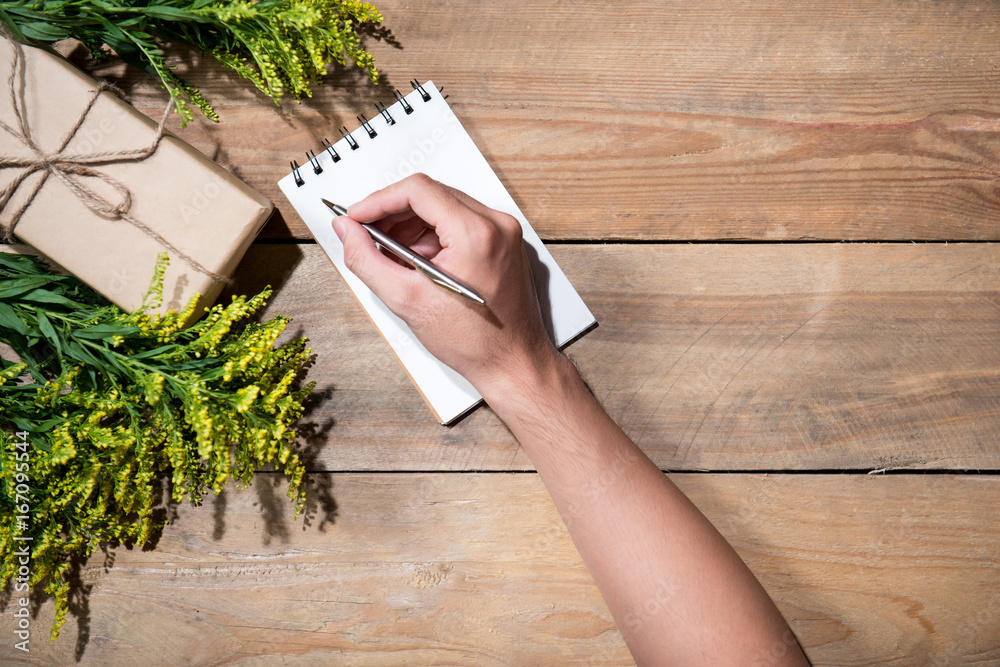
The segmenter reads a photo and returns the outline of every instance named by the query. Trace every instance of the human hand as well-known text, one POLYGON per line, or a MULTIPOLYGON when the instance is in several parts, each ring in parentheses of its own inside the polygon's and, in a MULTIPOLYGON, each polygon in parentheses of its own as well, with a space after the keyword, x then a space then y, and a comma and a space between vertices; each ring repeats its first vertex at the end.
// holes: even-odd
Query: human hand
POLYGON ((543 326, 520 225, 513 216, 491 209, 461 192, 437 182, 423 174, 416 174, 375 193, 349 208, 348 215, 335 219, 332 226, 344 244, 346 265, 405 323, 432 354, 469 380, 484 395, 495 382, 509 382, 558 355, 543 326), (359 223, 373 223, 479 293, 486 300, 484 307, 436 285, 416 271, 379 252, 369 234, 359 223))

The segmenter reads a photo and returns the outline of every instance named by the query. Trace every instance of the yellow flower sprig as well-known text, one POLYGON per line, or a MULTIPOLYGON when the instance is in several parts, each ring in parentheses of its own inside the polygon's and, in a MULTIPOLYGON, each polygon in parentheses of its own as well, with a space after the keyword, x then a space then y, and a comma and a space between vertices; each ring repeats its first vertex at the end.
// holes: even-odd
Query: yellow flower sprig
POLYGON ((161 256, 142 307, 130 315, 111 305, 98 305, 100 297, 74 278, 53 275, 33 257, 0 254, 0 339, 12 347, 22 361, 0 361, 0 589, 18 572, 17 536, 31 537, 31 587, 42 584, 57 602, 52 637, 56 639, 68 608, 69 587, 66 578, 70 556, 92 554, 102 543, 130 541, 142 545, 165 522, 154 492, 166 476, 173 501, 198 503, 207 492, 219 493, 231 477, 246 488, 258 468, 269 463, 287 476, 296 517, 304 506, 302 484, 305 468, 297 452, 295 424, 304 412, 303 402, 315 383, 296 388, 311 352, 304 337, 274 347, 290 320, 279 315, 266 322, 242 323, 266 304, 270 288, 253 297, 235 296, 227 306, 216 305, 193 325, 197 296, 180 312, 149 314, 161 302, 166 256, 161 256), (30 474, 18 473, 19 453, 14 431, 25 433, 31 445, 30 474), (17 520, 18 488, 31 502, 30 521, 17 520))
POLYGON ((360 29, 382 21, 382 16, 372 5, 356 0, 155 0, 139 3, 128 0, 0 0, 0 20, 19 41, 43 46, 68 38, 78 38, 98 58, 105 57, 104 44, 112 48, 121 58, 158 76, 175 102, 183 124, 193 118, 189 103, 200 109, 210 120, 220 120, 214 109, 194 86, 180 78, 167 62, 162 46, 170 42, 184 42, 214 56, 220 63, 235 70, 277 103, 287 92, 297 100, 311 95, 311 90, 325 74, 328 65, 335 62, 345 65, 353 61, 375 84, 379 78, 373 55, 362 47, 360 29))

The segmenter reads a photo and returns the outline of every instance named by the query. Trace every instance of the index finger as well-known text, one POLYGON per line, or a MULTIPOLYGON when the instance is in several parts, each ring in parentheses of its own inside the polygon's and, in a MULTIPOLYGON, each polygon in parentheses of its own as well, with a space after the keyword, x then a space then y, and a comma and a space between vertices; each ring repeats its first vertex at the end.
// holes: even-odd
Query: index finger
POLYGON ((442 222, 457 218, 469 223, 475 219, 475 212, 463 201, 455 196, 455 191, 423 174, 415 174, 374 193, 348 208, 348 213, 352 219, 364 223, 371 223, 388 218, 397 219, 411 213, 423 220, 428 226, 436 227, 442 222))

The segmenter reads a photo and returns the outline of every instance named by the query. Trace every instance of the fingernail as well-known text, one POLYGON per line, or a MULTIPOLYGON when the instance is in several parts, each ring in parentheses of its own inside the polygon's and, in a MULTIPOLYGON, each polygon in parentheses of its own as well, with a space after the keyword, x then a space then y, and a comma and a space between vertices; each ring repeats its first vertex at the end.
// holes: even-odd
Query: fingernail
POLYGON ((333 228, 336 234, 342 242, 346 233, 346 227, 341 217, 338 217, 333 220, 333 228))

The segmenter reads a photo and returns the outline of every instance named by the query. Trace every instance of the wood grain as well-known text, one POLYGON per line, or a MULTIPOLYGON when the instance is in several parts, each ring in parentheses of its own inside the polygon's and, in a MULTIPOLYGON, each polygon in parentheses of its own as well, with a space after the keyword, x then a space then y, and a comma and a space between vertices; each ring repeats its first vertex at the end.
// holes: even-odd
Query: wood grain
MULTIPOLYGON (((308 238, 307 230, 275 186, 288 164, 415 77, 444 85, 454 110, 543 238, 568 241, 1000 240, 999 4, 986 0, 859 0, 850 3, 698 0, 405 2, 378 0, 390 39, 368 40, 383 72, 383 85, 370 86, 356 69, 338 67, 310 100, 280 107, 205 56, 172 46, 172 62, 215 104, 224 121, 171 129, 277 203, 265 239, 308 238)), ((231 490, 202 508, 173 507, 176 518, 151 552, 120 548, 92 557, 79 574, 84 590, 58 644, 47 643, 52 603, 40 605, 31 655, 12 649, 9 604, 0 616, 0 662, 7 664, 161 665, 631 664, 626 648, 536 475, 415 473, 399 471, 530 471, 531 464, 495 415, 483 407, 451 429, 440 427, 317 246, 257 243, 239 269, 238 291, 278 287, 268 311, 295 317, 287 336, 308 335, 317 356, 310 375, 321 386, 300 438, 311 470, 361 472, 313 474, 309 517, 292 524, 281 484, 261 473, 250 491, 231 490)), ((570 348, 570 354, 606 408, 661 468, 680 470, 1000 469, 1000 244, 698 245, 568 243, 551 249, 600 321, 600 327, 570 348)), ((729 474, 671 475, 737 548, 782 609, 815 665, 1000 664, 1000 477, 992 475, 729 474)), ((156 80, 113 61, 98 65, 68 43, 62 50, 85 69, 120 83, 141 110, 158 119, 166 98, 156 80)), ((660 608, 665 594, 653 583, 640 623, 660 608)), ((782 647, 753 661, 769 665, 782 647)))
MULTIPOLYGON (((38 635, 29 657, 15 652, 7 640, 0 645, 3 664, 42 664, 121 665, 324 664, 631 665, 619 632, 536 475, 313 474, 314 498, 333 495, 337 508, 333 521, 320 508, 307 522, 291 522, 283 488, 264 474, 245 493, 229 489, 220 501, 197 508, 181 506, 153 552, 115 548, 109 565, 99 552, 81 569, 81 584, 89 589, 83 623, 72 617, 57 644, 46 639, 53 606, 47 602, 32 622, 38 635)), ((992 476, 682 475, 671 475, 738 550, 781 609, 814 665, 989 664, 1000 659, 1000 570, 994 558, 1000 545, 1000 478, 992 476)), ((636 621, 650 623, 670 599, 650 581, 650 603, 636 613, 636 621)), ((772 655, 750 656, 754 665, 769 665, 781 646, 772 655)), ((9 638, 6 615, 0 625, 9 638)))
MULTIPOLYGON (((277 109, 267 98, 207 57, 178 48, 172 52, 180 70, 215 103, 224 121, 217 125, 201 119, 177 133, 274 200, 280 211, 263 231, 263 238, 308 237, 308 231, 275 185, 289 165, 342 125, 355 128, 357 112, 370 114, 374 101, 392 101, 392 87, 409 90, 409 78, 430 79, 445 87, 454 110, 544 239, 829 239, 1000 239, 997 162, 1000 157, 1000 57, 996 53, 1000 8, 994 1, 862 0, 849 3, 826 2, 693 0, 592 3, 549 0, 533 3, 487 0, 466 3, 379 1, 392 41, 367 40, 383 73, 383 85, 371 87, 355 68, 338 68, 312 99, 277 109)), ((95 65, 77 51, 72 57, 96 73, 118 79, 139 108, 158 118, 166 98, 149 75, 114 64, 95 65)))
MULTIPOLYGON (((599 327, 567 350, 606 409, 662 469, 746 470, 923 468, 1000 469, 1000 299, 1000 244, 842 244, 838 245, 556 245, 550 249, 599 321, 599 327)), ((308 335, 317 360, 308 377, 317 381, 320 400, 303 425, 312 470, 490 470, 531 469, 531 463, 489 408, 481 408, 451 428, 440 427, 395 359, 317 245, 254 246, 239 269, 237 290, 252 294, 268 283, 279 287, 266 313, 294 315, 287 335, 308 335)))

